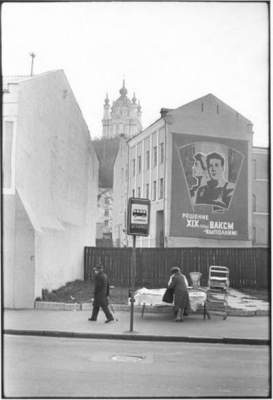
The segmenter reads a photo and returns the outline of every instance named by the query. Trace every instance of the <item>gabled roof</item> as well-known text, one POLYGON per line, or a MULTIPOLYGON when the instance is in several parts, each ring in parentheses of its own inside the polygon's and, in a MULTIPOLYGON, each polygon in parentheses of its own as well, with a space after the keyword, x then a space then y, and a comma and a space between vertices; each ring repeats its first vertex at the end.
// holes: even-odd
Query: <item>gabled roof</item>
POLYGON ((193 104, 198 102, 198 103, 202 102, 203 99, 204 103, 206 101, 215 102, 213 103, 218 104, 228 111, 237 115, 242 119, 248 124, 252 124, 252 122, 241 114, 236 110, 231 107, 214 95, 210 93, 206 95, 194 100, 179 107, 170 111, 169 113, 176 112, 182 110, 187 107, 193 104))
MULTIPOLYGON (((212 102, 219 105, 228 112, 235 114, 242 120, 247 124, 251 124, 252 126, 252 122, 237 111, 231 107, 214 95, 210 93, 206 95, 194 100, 176 108, 163 108, 160 110, 165 110, 165 115, 171 115, 184 110, 195 103, 199 103, 203 101, 206 102, 212 102)), ((145 131, 152 126, 162 119, 163 118, 162 116, 156 120, 146 127, 144 129, 134 136, 128 139, 127 142, 128 142, 144 132, 145 131)))

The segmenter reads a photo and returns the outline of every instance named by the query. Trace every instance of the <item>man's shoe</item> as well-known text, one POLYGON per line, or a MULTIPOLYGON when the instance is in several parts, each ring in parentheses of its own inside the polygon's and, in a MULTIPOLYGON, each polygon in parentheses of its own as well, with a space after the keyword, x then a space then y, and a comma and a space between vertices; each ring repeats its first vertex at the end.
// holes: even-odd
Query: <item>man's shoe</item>
POLYGON ((92 318, 88 318, 88 321, 96 321, 96 319, 92 318))
POLYGON ((108 319, 104 322, 106 323, 110 323, 108 322, 114 321, 114 318, 110 318, 112 319, 108 319))

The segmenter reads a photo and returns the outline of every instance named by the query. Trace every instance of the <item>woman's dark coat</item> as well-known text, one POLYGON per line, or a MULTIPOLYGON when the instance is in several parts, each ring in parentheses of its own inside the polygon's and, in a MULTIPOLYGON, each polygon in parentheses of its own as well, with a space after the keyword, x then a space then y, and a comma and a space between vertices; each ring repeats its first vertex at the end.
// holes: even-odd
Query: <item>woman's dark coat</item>
POLYGON ((174 302, 176 312, 179 308, 183 309, 186 309, 189 304, 189 298, 187 286, 184 277, 180 272, 176 272, 173 276, 169 285, 169 288, 172 288, 174 291, 174 302))

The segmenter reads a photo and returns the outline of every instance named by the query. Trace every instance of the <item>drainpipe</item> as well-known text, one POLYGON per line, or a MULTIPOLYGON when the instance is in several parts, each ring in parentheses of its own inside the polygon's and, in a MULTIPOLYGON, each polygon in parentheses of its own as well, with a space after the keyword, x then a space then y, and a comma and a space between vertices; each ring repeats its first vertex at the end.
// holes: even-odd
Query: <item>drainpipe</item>
POLYGON ((164 214, 163 212, 164 218, 164 248, 168 246, 166 242, 166 223, 167 219, 166 206, 166 197, 167 183, 166 168, 166 164, 167 158, 166 160, 167 154, 167 125, 165 115, 163 116, 164 122, 164 126, 165 130, 164 135, 164 147, 165 145, 164 152, 164 191, 163 204, 163 208, 164 214))

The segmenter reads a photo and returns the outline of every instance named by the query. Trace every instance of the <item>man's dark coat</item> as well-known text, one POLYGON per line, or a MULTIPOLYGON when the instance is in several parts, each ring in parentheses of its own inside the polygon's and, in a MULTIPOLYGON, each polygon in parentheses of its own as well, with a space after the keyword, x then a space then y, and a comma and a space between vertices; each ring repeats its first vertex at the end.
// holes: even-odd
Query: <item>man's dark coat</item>
POLYGON ((109 284, 107 276, 103 271, 101 271, 95 275, 94 299, 94 304, 101 306, 108 305, 108 301, 107 297, 109 296, 109 284))

